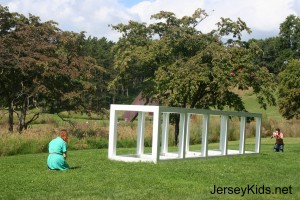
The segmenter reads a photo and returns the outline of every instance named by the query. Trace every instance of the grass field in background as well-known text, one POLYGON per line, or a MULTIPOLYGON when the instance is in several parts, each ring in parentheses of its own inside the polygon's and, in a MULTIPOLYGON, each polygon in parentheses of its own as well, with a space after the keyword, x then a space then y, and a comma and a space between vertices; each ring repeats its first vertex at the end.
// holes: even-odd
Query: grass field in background
MULTIPOLYGON (((148 163, 129 163, 107 160, 107 149, 70 151, 68 155, 68 162, 74 169, 63 171, 48 171, 46 166, 47 153, 8 156, 0 157, 0 199, 118 199, 146 199, 150 200, 169 199, 179 200, 186 199, 259 199, 279 199, 296 200, 300 199, 299 167, 300 163, 299 155, 300 151, 300 138, 285 138, 285 153, 276 153, 272 152, 274 140, 263 138, 261 142, 261 153, 256 155, 243 155, 185 160, 167 161, 156 164, 148 163), (230 187, 238 192, 239 188, 247 189, 246 194, 228 194, 228 189, 226 194, 211 194, 215 186, 221 188, 230 187)), ((237 141, 229 142, 229 146, 236 146, 237 141)), ((117 149, 121 152, 129 149, 117 149)))
POLYGON ((261 113, 269 118, 271 118, 279 120, 283 119, 279 113, 278 108, 275 106, 268 106, 266 110, 265 110, 262 108, 261 108, 254 95, 249 95, 251 96, 244 95, 243 98, 245 105, 246 109, 250 112, 257 113, 261 113))

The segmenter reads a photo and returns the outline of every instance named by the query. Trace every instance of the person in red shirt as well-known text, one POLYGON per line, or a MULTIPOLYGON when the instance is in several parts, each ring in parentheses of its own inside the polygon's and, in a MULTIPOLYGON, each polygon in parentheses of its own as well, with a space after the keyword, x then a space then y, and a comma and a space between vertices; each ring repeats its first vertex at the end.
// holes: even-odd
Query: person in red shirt
POLYGON ((283 142, 283 133, 279 130, 281 129, 277 128, 271 137, 271 139, 273 138, 277 139, 276 140, 274 147, 274 152, 283 152, 284 143, 283 142))

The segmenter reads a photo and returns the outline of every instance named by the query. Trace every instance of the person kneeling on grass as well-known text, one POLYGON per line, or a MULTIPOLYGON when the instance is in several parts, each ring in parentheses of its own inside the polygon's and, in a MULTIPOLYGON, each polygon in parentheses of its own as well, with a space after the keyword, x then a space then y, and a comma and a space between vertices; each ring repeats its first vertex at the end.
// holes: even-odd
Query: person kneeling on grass
POLYGON ((283 152, 284 143, 283 142, 283 133, 279 130, 281 129, 277 128, 271 137, 271 139, 273 138, 277 139, 276 140, 274 147, 274 152, 283 152))
POLYGON ((66 130, 61 130, 59 133, 58 137, 50 141, 48 149, 49 149, 49 153, 47 161, 48 169, 51 170, 65 170, 70 168, 67 162, 66 163, 67 154, 67 150, 68 134, 66 130))

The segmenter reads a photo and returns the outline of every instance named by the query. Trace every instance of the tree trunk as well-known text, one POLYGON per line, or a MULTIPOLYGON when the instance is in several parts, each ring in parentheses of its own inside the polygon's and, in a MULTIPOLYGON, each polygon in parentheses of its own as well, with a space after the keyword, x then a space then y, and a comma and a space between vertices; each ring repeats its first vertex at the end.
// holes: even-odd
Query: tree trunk
POLYGON ((179 132, 179 128, 180 116, 179 115, 175 115, 175 142, 174 140, 176 147, 178 144, 178 140, 179 132))
POLYGON ((28 108, 29 102, 29 97, 26 96, 24 99, 21 111, 21 115, 19 119, 19 130, 20 134, 25 128, 25 130, 27 129, 26 118, 28 108))
POLYGON ((10 101, 8 109, 9 114, 8 121, 9 128, 8 129, 9 132, 13 132, 13 127, 14 123, 13 118, 13 111, 14 113, 13 108, 13 101, 10 101))

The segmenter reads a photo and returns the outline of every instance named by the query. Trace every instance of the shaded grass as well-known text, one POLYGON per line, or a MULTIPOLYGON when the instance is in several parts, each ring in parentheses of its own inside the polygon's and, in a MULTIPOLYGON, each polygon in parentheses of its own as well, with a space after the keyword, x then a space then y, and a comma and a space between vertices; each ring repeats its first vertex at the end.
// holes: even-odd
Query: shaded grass
MULTIPOLYGON (((127 163, 107 160, 107 149, 69 151, 68 161, 70 165, 76 168, 68 171, 47 171, 46 166, 47 153, 0 157, 0 199, 181 199, 296 199, 300 199, 299 168, 300 138, 285 138, 285 153, 272 153, 274 139, 264 138, 262 142, 262 152, 257 155, 247 155, 235 156, 161 162, 157 164, 147 163, 127 163), (245 194, 242 198, 240 194, 211 194, 214 185, 221 187, 246 187, 254 185, 254 189, 262 186, 269 187, 273 190, 276 187, 292 187, 291 194, 251 194, 245 194)), ((121 152, 127 149, 117 149, 121 152)), ((234 146, 237 142, 229 143, 234 146)))

